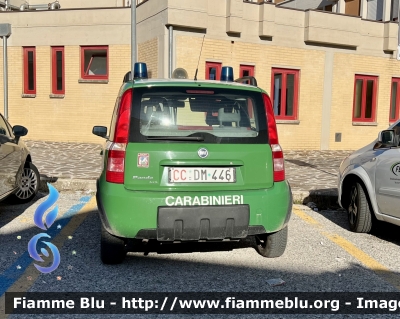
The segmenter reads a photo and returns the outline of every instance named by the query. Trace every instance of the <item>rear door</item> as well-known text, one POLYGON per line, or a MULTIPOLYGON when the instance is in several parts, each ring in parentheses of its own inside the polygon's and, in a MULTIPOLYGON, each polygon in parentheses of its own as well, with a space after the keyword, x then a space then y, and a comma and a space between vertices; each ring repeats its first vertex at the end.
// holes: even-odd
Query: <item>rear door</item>
POLYGON ((273 174, 272 153, 268 140, 265 112, 261 92, 234 89, 208 88, 197 89, 170 87, 154 87, 140 90, 135 89, 129 142, 126 152, 125 179, 125 188, 132 190, 165 191, 218 191, 264 189, 273 187, 273 174))
POLYGON ((19 171, 21 164, 21 148, 15 143, 7 125, 4 118, 0 114, 0 197, 1 197, 14 190, 17 186, 17 179, 19 171))

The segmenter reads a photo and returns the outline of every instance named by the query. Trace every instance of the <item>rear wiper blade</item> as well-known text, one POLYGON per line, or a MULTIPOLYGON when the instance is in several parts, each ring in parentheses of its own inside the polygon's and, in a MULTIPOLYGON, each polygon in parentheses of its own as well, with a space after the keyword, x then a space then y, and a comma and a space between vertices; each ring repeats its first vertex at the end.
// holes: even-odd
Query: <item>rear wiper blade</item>
POLYGON ((162 136, 159 137, 156 136, 152 137, 147 137, 147 140, 164 140, 183 141, 204 141, 204 138, 202 137, 184 136, 169 136, 171 137, 165 136, 166 137, 162 136))

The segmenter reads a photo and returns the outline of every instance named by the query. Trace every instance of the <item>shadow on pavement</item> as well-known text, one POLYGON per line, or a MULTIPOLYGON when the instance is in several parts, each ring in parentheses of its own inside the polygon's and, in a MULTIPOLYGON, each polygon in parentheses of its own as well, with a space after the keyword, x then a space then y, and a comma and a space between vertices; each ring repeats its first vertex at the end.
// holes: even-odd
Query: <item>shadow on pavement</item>
POLYGON ((0 201, 0 228, 12 221, 12 220, 20 215, 27 209, 37 201, 44 197, 48 195, 48 194, 41 192, 39 192, 35 197, 33 200, 28 203, 23 204, 19 204, 13 200, 9 197, 2 201, 0 201))
MULTIPOLYGON (((380 239, 391 243, 400 246, 400 227, 386 222, 379 221, 374 218, 372 228, 370 234, 380 239)), ((339 209, 335 210, 326 210, 318 211, 318 213, 338 226, 350 232, 348 220, 348 216, 347 212, 343 209, 339 209)))
POLYGON ((303 204, 306 205, 306 204, 311 202, 315 203, 319 210, 324 209, 336 209, 340 208, 339 204, 338 203, 338 192, 337 188, 325 188, 323 189, 313 189, 309 191, 309 196, 308 196, 303 200, 303 204))
POLYGON ((380 221, 375 220, 371 231, 371 235, 373 235, 382 240, 390 242, 399 246, 400 246, 400 226, 380 221))
POLYGON ((322 172, 336 177, 337 175, 331 172, 325 171, 327 170, 320 169, 318 165, 315 165, 301 160, 291 159, 285 159, 285 162, 288 162, 294 164, 298 166, 314 168, 315 169, 322 172))

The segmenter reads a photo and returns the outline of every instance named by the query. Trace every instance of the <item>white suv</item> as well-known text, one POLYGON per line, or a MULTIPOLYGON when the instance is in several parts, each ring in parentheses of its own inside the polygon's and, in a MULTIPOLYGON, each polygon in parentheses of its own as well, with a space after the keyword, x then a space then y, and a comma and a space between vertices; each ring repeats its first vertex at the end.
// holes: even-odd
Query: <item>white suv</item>
POLYGON ((338 193, 340 206, 347 210, 350 228, 353 232, 368 233, 371 229, 374 215, 377 220, 385 221, 400 226, 400 120, 391 125, 388 130, 380 132, 377 140, 355 152, 342 161, 339 171, 338 193))

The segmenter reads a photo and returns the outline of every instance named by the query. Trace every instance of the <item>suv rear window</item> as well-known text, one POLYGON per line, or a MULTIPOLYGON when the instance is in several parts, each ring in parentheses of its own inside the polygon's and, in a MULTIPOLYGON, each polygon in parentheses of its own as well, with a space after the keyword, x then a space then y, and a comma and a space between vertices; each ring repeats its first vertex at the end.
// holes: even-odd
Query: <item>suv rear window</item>
POLYGON ((237 89, 223 89, 209 88, 201 89, 190 87, 151 87, 149 88, 135 88, 133 95, 133 105, 130 132, 130 142, 146 142, 185 141, 196 140, 208 143, 239 143, 254 144, 267 143, 266 117, 261 92, 257 92, 237 89))

